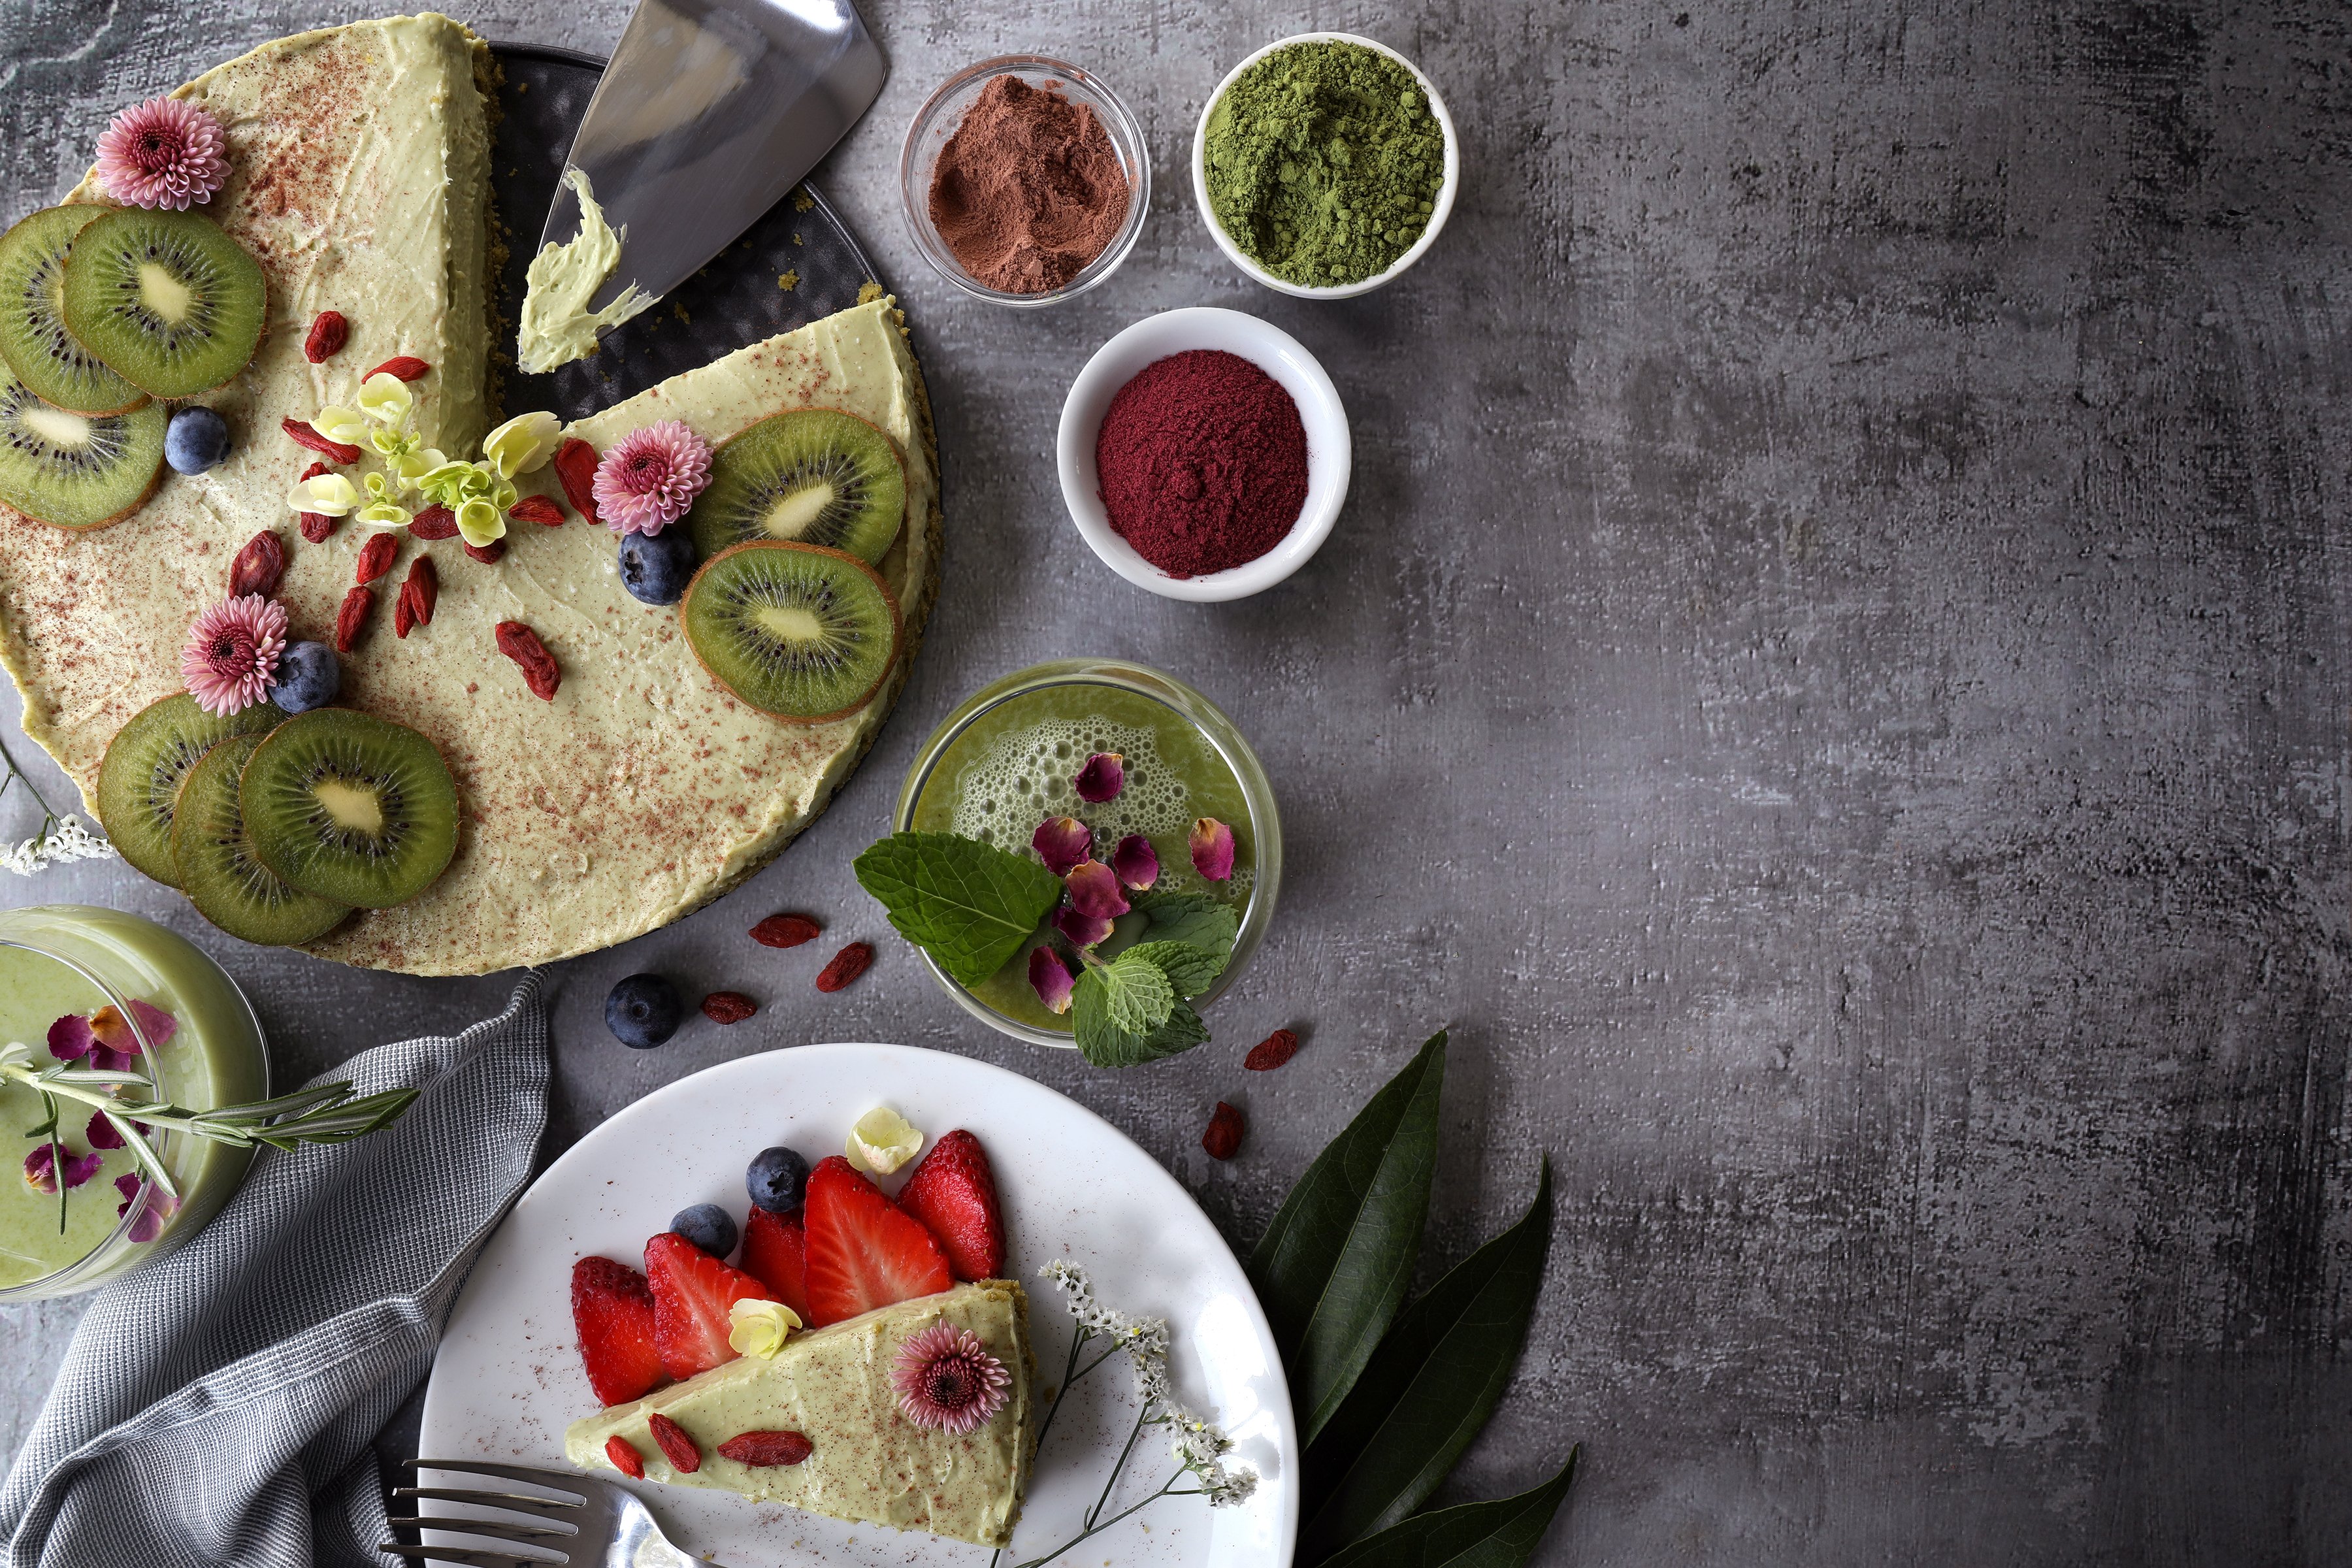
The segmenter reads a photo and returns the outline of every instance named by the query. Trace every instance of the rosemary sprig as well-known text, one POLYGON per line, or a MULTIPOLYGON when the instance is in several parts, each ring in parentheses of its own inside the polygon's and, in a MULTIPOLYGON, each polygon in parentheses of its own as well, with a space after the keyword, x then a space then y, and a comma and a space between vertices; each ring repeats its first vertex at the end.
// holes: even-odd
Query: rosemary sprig
POLYGON ((173 1200, 181 1197, 172 1176, 140 1126, 164 1129, 242 1149, 262 1144, 288 1152, 303 1143, 340 1144, 377 1131, 398 1120, 420 1091, 406 1088, 361 1097, 348 1081, 317 1085, 266 1100, 199 1111, 169 1101, 128 1099, 121 1091, 147 1085, 142 1075, 127 1071, 74 1067, 62 1060, 39 1066, 32 1049, 19 1041, 0 1047, 0 1079, 25 1084, 41 1094, 49 1119, 26 1135, 48 1137, 54 1175, 59 1193, 61 1233, 65 1227, 66 1200, 63 1152, 58 1142, 60 1099, 93 1106, 121 1138, 142 1170, 173 1200))

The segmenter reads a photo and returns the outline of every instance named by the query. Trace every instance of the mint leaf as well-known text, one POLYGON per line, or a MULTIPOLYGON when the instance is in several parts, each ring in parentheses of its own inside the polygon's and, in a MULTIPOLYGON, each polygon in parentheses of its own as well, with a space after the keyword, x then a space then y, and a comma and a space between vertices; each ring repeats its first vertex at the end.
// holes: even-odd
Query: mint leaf
POLYGON ((1146 941, 1189 943, 1213 953, 1221 970, 1230 955, 1237 932, 1239 918, 1232 906, 1204 894, 1162 894, 1136 900, 1135 907, 1150 917, 1146 941))
POLYGON ((1084 1057, 1094 1066, 1111 1068, 1133 1067, 1179 1054, 1208 1040, 1209 1029, 1187 1002, 1175 1000, 1167 1020, 1148 1033, 1139 1035, 1113 1029, 1097 1021, 1091 1029, 1084 1018, 1076 1024, 1076 1042, 1084 1057))
POLYGON ((1149 957, 1138 957, 1132 950, 1108 963, 1089 966, 1079 984, 1076 998, 1082 1028, 1089 1009, 1099 1025, 1128 1033, 1144 1035, 1166 1022, 1178 997, 1168 973, 1149 957))
MULTIPOLYGON (((1090 964, 1075 987, 1073 1015, 1076 1043, 1088 1062, 1104 1067, 1129 1067, 1178 1054, 1207 1040, 1208 1027, 1179 993, 1181 987, 1156 956, 1140 946, 1129 950, 1108 963, 1090 964)), ((1195 977, 1210 956, 1199 950, 1164 943, 1144 945, 1178 950, 1170 955, 1187 970, 1187 978, 1195 977)))
POLYGON ((1206 992, 1224 968, 1224 961, 1218 953, 1189 942, 1153 939, 1139 942, 1121 952, 1118 962, 1139 958, 1159 967, 1166 975, 1177 995, 1189 999, 1206 992))
POLYGON ((892 925, 908 940, 926 950, 956 980, 968 986, 982 983, 1013 958, 1063 895, 1063 883, 1035 860, 951 834, 900 832, 873 845, 858 857, 853 867, 859 883, 884 906, 892 925))

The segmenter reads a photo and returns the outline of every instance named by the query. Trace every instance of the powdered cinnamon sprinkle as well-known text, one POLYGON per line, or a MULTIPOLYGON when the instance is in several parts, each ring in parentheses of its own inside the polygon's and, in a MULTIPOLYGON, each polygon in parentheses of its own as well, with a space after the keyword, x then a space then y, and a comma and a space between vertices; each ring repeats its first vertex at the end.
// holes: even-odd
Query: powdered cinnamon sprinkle
POLYGON ((929 197, 929 215, 939 235, 968 273, 985 287, 1010 293, 1040 294, 1061 287, 1105 251, 1125 226, 1132 193, 1124 167, 1105 127, 1089 106, 1066 99, 1054 83, 1040 89, 1007 72, 989 79, 940 153, 929 197))

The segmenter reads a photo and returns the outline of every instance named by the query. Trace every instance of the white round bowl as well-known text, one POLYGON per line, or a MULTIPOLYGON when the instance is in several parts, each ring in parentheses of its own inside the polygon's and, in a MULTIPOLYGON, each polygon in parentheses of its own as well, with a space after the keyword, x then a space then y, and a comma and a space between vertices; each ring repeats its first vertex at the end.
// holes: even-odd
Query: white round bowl
POLYGON ((1373 39, 1352 34, 1328 31, 1305 33, 1279 39, 1250 54, 1228 72, 1207 99, 1196 127, 1192 159, 1192 181, 1197 207, 1218 248, 1244 275, 1277 292, 1306 299, 1336 300, 1359 296, 1385 286, 1412 267, 1432 246, 1451 214, 1460 180, 1459 141, 1454 123, 1437 88, 1411 59, 1373 39), (1369 48, 1398 61, 1412 74, 1444 136, 1443 180, 1429 218, 1419 239, 1384 271, 1352 283, 1325 287, 1303 286, 1270 273, 1244 254, 1225 233, 1211 205, 1205 180, 1205 136, 1209 118, 1224 94, 1245 70, 1271 53, 1290 45, 1326 41, 1349 43, 1369 48))
POLYGON ((1294 337, 1252 315, 1223 309, 1198 307, 1170 310, 1129 325, 1099 348, 1075 379, 1064 406, 1057 437, 1058 470, 1066 505, 1082 538, 1102 561, 1128 581, 1165 597, 1198 602, 1221 602, 1245 597, 1278 584, 1306 563, 1328 538, 1345 500, 1351 473, 1351 446, 1346 415, 1335 387, 1318 362, 1294 337), (1289 534, 1263 556, 1223 572, 1192 577, 1173 577, 1148 561, 1112 529, 1100 494, 1096 449, 1101 424, 1116 395, 1140 371, 1161 358, 1190 350, 1226 351, 1257 364, 1290 395, 1302 418, 1307 444, 1307 495, 1289 534))

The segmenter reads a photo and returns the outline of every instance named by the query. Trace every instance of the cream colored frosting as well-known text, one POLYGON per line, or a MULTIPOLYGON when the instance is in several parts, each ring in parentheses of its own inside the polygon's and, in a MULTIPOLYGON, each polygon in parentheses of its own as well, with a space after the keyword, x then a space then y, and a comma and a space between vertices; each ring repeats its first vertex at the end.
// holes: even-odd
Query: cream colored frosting
MULTIPOLYGON (((354 401, 362 374, 393 354, 415 354, 435 367, 416 386, 418 427, 436 447, 470 455, 485 428, 487 145, 473 37, 442 16, 356 24, 281 40, 207 73, 182 91, 208 102, 228 130, 232 175, 209 213, 260 258, 270 287, 270 332, 250 369, 213 396, 234 432, 230 459, 196 479, 167 473, 151 501, 121 524, 79 535, 0 510, 0 654, 24 697, 26 728, 93 799, 105 746, 136 711, 179 688, 178 653, 195 612, 225 595, 231 558, 260 529, 275 530, 290 556, 282 589, 295 637, 330 640, 368 530, 347 521, 322 544, 301 541, 283 499, 312 456, 278 433, 278 420, 354 401), (300 342, 314 314, 331 307, 349 317, 352 342, 322 366, 307 363, 300 342)), ((573 516, 562 527, 512 523, 502 562, 474 562, 457 541, 403 542, 360 644, 345 659, 341 703, 415 726, 438 746, 458 780, 463 816, 459 850, 444 878, 407 906, 359 914, 311 951, 350 963, 429 974, 482 973, 601 949, 666 923, 728 889, 771 857, 822 808, 871 742, 904 679, 907 658, 866 710, 825 726, 789 726, 741 706, 692 659, 672 607, 643 605, 619 586, 613 535, 573 516), (553 702, 535 699, 495 645, 495 625, 514 618, 534 627, 563 671, 553 702), (433 623, 397 639, 391 618, 398 585, 420 554, 435 562, 440 589, 433 623)), ((919 379, 891 300, 878 300, 677 377, 577 426, 600 449, 645 422, 682 417, 714 444, 765 415, 798 405, 832 406, 860 415, 892 434, 908 463, 908 524, 880 569, 906 609, 909 658, 937 585, 940 521, 931 434, 919 379)), ((525 491, 561 496, 551 469, 521 478, 525 491)))
POLYGON ((566 1458, 580 1468, 612 1469, 605 1442, 619 1434, 638 1449, 648 1480, 719 1489, 852 1521, 885 1524, 993 1547, 1007 1545, 1020 1513, 1034 1439, 1026 1300, 1017 1282, 999 1280, 970 1285, 883 1309, 791 1339, 773 1359, 740 1358, 645 1397, 572 1424, 565 1435, 566 1458), (895 1352, 908 1339, 940 1322, 970 1331, 1013 1376, 1006 1404, 989 1423, 969 1435, 922 1428, 899 1413, 888 1376, 895 1352), (813 1445, 809 1457, 797 1466, 751 1467, 724 1458, 719 1445, 746 1431, 799 1431, 813 1445), (649 1416, 657 1412, 676 1421, 694 1438, 703 1456, 694 1473, 677 1472, 650 1434, 649 1416))
POLYGON ((581 228, 571 241, 546 244, 530 264, 517 344, 518 365, 528 374, 545 374, 595 352, 598 333, 629 320, 657 301, 630 283, 607 307, 591 311, 587 302, 617 268, 625 232, 612 229, 595 200, 585 171, 567 167, 562 179, 573 189, 581 208, 581 228))

